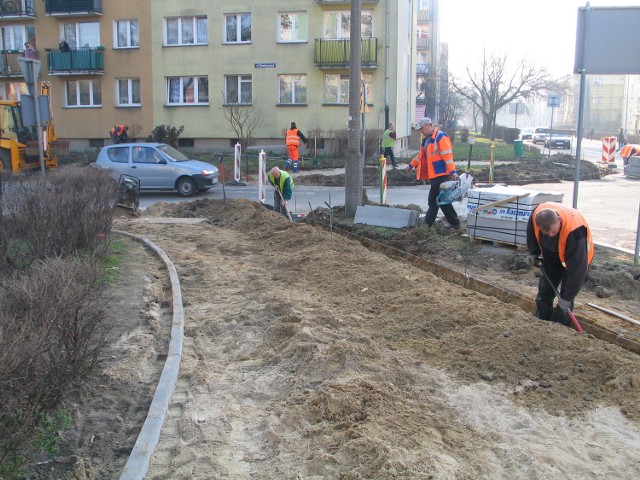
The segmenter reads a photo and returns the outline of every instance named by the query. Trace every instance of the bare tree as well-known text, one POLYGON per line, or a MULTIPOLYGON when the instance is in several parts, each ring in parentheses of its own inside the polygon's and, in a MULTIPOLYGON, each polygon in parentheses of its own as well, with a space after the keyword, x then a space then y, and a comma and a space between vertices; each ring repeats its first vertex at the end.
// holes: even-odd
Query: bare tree
POLYGON ((566 86, 560 81, 552 80, 544 68, 540 68, 523 59, 513 68, 509 68, 507 55, 490 55, 488 58, 485 53, 477 71, 473 71, 468 67, 466 71, 467 77, 465 81, 451 77, 451 85, 454 91, 472 103, 479 111, 483 118, 482 135, 494 139, 494 132, 497 112, 503 107, 516 100, 522 100, 527 101, 551 92, 562 92, 566 90, 566 86))
POLYGON ((255 105, 227 104, 222 107, 223 114, 230 128, 235 134, 238 141, 241 145, 242 150, 245 151, 247 147, 251 145, 256 131, 262 126, 263 119, 255 105))

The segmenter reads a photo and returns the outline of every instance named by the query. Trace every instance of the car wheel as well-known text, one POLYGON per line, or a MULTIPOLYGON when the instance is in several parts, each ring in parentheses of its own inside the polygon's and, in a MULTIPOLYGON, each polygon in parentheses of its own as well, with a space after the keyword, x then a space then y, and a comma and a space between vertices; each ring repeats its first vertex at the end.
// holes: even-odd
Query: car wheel
POLYGON ((196 192, 197 188, 196 184, 194 180, 188 177, 183 177, 178 180, 177 185, 177 189, 180 195, 184 197, 189 197, 193 196, 196 192))

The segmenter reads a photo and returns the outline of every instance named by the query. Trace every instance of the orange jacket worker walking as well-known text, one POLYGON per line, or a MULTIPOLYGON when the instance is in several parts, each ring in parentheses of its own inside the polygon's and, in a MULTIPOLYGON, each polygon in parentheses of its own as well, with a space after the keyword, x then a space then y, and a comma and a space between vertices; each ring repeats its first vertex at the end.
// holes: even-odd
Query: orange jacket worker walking
POLYGON ((295 122, 291 122, 291 128, 286 131, 286 135, 285 142, 288 149, 289 157, 283 168, 288 169, 290 168, 293 163, 293 171, 295 174, 298 170, 299 148, 301 139, 307 145, 307 140, 303 133, 298 129, 295 122))
POLYGON ((419 153, 410 163, 406 170, 416 169, 417 180, 429 180, 430 186, 428 197, 428 208, 424 221, 428 226, 432 226, 436 219, 439 207, 441 209, 450 226, 459 229, 460 221, 454 208, 451 204, 437 205, 437 199, 441 184, 449 179, 454 180, 458 178, 454 162, 452 146, 450 139, 447 134, 435 128, 430 117, 422 117, 415 127, 424 135, 419 153))

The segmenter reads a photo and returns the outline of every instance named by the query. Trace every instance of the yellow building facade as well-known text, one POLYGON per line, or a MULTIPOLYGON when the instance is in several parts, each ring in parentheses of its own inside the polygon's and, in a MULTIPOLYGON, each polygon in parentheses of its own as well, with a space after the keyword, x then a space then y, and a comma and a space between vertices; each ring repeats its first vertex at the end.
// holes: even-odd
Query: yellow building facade
MULTIPOLYGON (((322 137, 332 130, 347 129, 349 92, 350 2, 341 0, 238 1, 234 2, 183 0, 14 0, 20 12, 0 13, 0 23, 6 43, 2 48, 5 63, 0 63, 0 96, 17 98, 26 91, 20 74, 10 67, 16 56, 25 55, 27 42, 33 44, 42 63, 40 79, 51 82, 51 103, 58 137, 70 140, 72 149, 96 148, 107 142, 109 129, 116 123, 129 125, 131 137, 146 138, 156 125, 184 126, 183 145, 198 148, 229 148, 239 137, 226 117, 231 113, 243 115, 257 122, 253 132, 254 144, 282 144, 285 130, 293 120, 304 133, 322 137)), ((397 149, 404 148, 414 122, 415 102, 415 36, 417 9, 414 0, 362 0, 362 81, 367 86, 369 110, 365 117, 365 127, 383 130, 387 120, 395 123, 398 134, 397 149)))

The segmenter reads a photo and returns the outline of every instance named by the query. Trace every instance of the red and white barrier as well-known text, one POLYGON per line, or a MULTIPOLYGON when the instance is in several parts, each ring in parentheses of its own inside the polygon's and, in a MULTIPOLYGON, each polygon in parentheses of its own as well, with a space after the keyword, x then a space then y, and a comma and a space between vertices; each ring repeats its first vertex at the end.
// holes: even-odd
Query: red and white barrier
POLYGON ((387 198, 387 178, 386 161, 386 157, 382 154, 380 157, 380 204, 386 205, 388 201, 387 198))
POLYGON ((617 142, 617 138, 614 136, 609 137, 602 137, 602 157, 601 161, 604 163, 611 163, 615 162, 615 155, 617 142))
POLYGON ((259 154, 259 189, 258 193, 260 202, 263 203, 266 201, 267 175, 266 170, 266 153, 262 149, 259 154))
POLYGON ((239 183, 241 176, 241 147, 240 143, 236 143, 235 145, 234 154, 234 180, 239 183))

